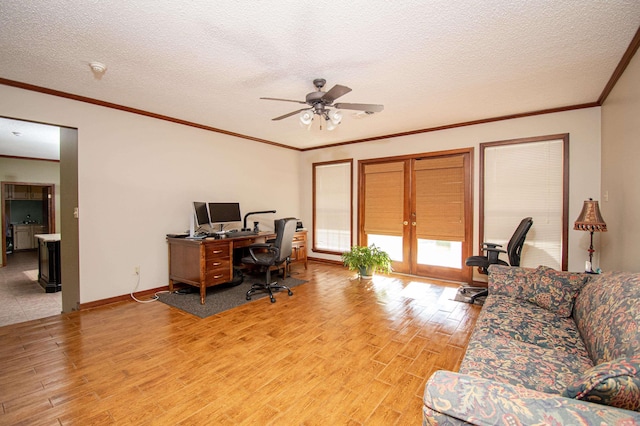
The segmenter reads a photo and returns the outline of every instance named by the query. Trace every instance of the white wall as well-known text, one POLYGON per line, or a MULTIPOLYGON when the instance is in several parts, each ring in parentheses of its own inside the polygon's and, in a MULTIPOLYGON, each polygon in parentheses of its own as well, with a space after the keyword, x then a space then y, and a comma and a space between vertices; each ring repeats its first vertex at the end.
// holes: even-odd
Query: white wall
MULTIPOLYGON (((299 216, 310 230, 312 223, 311 163, 346 158, 363 159, 474 147, 474 247, 477 247, 478 211, 478 143, 570 132, 570 226, 581 210, 583 200, 600 194, 600 107, 516 119, 370 142, 309 151, 303 153, 84 103, 0 85, 0 115, 78 128, 80 263, 80 302, 84 303, 127 294, 135 287, 134 266, 141 267, 140 290, 167 285, 167 253, 164 234, 186 230, 192 201, 240 201, 243 212, 275 208, 279 213, 262 218, 262 226, 265 230, 275 217, 299 216), (280 183, 287 189, 273 190, 280 183)), ((569 270, 582 270, 588 245, 588 233, 569 230, 569 270)), ((319 254, 309 253, 315 257, 338 258, 319 254)), ((384 119, 384 112, 370 118, 384 119)), ((354 210, 354 226, 358 216, 354 210)))
MULTIPOLYGON (((350 158, 354 159, 354 193, 357 194, 357 160, 448 150, 452 149, 474 147, 474 249, 478 247, 479 151, 479 143, 537 136, 565 133, 570 133, 569 247, 568 252, 568 269, 575 271, 584 270, 584 263, 587 257, 588 233, 572 230, 574 220, 578 217, 584 200, 590 197, 597 197, 600 192, 600 107, 590 108, 495 122, 395 138, 379 141, 345 145, 330 148, 308 151, 301 154, 301 195, 302 214, 306 227, 312 230, 312 163, 316 162, 350 158)), ((357 242, 357 200, 354 195, 354 243, 357 242)), ((339 260, 338 256, 332 256, 319 253, 309 253, 314 257, 339 260)), ((384 119, 384 113, 373 115, 370 119, 384 119)))
POLYGON ((640 210, 640 127, 640 55, 636 54, 603 105, 602 110, 602 193, 599 197, 602 215, 607 225, 608 231, 604 233, 594 233, 594 239, 599 238, 602 242, 600 250, 603 270, 622 270, 632 272, 640 272, 640 226, 637 215, 640 210))
POLYGON ((297 185, 299 171, 298 152, 112 109, 0 85, 0 116, 22 119, 78 128, 79 234, 80 303, 86 303, 126 294, 133 290, 136 283, 134 267, 139 265, 141 272, 138 291, 167 285, 168 279, 166 233, 188 230, 192 201, 239 201, 243 212, 276 209, 278 214, 260 217, 262 229, 272 229, 275 217, 300 216, 300 199, 297 185))

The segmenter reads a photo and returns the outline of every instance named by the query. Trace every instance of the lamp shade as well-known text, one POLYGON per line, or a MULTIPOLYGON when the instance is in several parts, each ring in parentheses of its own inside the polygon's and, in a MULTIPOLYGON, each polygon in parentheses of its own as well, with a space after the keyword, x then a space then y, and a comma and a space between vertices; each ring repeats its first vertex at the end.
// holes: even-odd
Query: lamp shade
POLYGON ((601 214, 598 202, 591 199, 585 201, 581 212, 574 225, 574 230, 579 230, 593 232, 607 232, 607 226, 601 214))

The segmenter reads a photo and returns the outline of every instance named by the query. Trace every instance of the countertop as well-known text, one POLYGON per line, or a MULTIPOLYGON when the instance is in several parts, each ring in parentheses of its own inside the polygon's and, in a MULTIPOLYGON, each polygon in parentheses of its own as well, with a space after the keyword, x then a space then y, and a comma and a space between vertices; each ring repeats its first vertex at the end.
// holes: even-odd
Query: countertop
POLYGON ((61 239, 61 235, 62 234, 59 233, 55 234, 38 234, 34 235, 34 237, 47 242, 52 241, 60 241, 61 239))

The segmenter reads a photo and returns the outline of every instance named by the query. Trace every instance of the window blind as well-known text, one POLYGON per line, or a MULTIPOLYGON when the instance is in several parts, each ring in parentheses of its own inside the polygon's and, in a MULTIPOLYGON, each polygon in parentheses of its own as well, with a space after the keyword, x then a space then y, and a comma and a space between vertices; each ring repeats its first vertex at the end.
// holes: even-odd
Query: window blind
POLYGON ((365 190, 364 205, 364 230, 366 234, 389 235, 402 235, 403 231, 404 197, 404 162, 392 162, 388 163, 364 165, 364 186, 365 190))
POLYGON ((464 156, 453 156, 451 157, 415 160, 414 167, 416 199, 416 229, 417 237, 421 239, 448 241, 464 241, 465 237, 464 210, 464 156))
POLYGON ((563 177, 563 139, 546 141, 519 143, 484 147, 484 241, 502 244, 506 251, 506 245, 522 218, 529 216, 533 217, 533 225, 526 238, 521 257, 521 266, 533 267, 544 265, 561 270, 562 259, 563 177))
POLYGON ((352 238, 351 222, 352 212, 352 194, 351 190, 352 180, 352 161, 349 161, 314 165, 314 249, 332 252, 342 252, 350 250, 352 238))

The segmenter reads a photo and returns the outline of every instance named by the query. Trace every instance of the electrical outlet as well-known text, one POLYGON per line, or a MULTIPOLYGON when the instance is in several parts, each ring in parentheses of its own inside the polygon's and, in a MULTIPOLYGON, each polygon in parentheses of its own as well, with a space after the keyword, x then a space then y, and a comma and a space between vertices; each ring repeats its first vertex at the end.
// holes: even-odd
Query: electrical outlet
POLYGON ((134 269, 134 271, 135 275, 139 275, 140 273, 140 268, 139 266, 135 266, 134 269))

